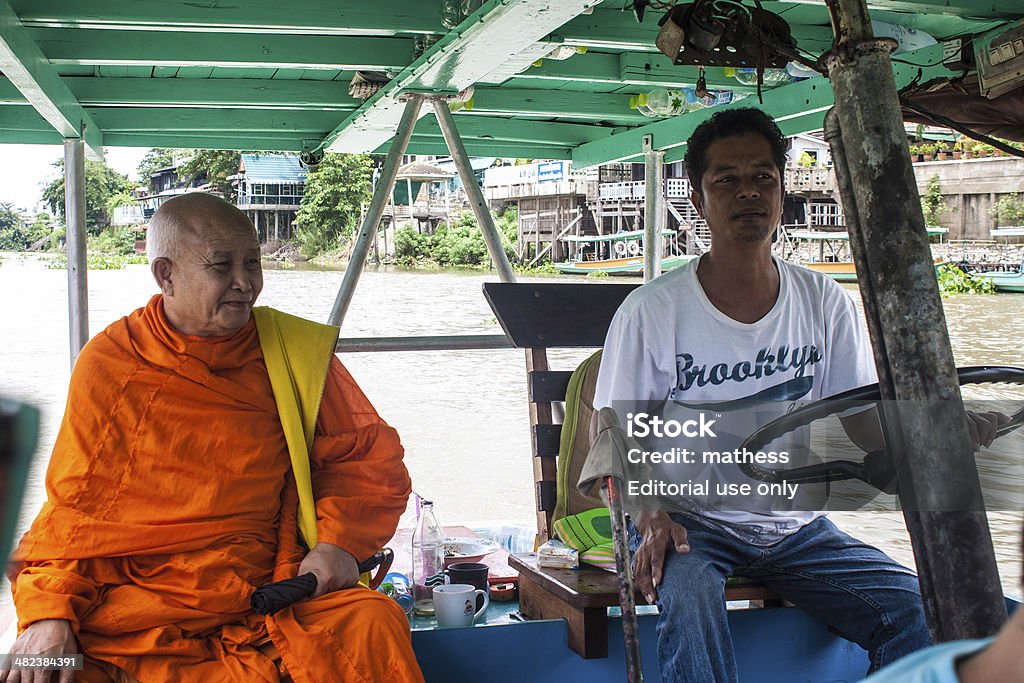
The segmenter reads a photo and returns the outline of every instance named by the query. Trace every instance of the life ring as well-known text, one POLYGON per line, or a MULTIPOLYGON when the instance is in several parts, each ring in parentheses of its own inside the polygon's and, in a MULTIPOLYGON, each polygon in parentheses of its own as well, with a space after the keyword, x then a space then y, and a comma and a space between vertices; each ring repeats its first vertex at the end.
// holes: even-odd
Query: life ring
POLYGON ((629 255, 634 256, 638 255, 640 252, 640 247, 639 243, 634 241, 635 242, 629 242, 627 248, 629 255))
POLYGON ((621 241, 615 243, 614 250, 617 255, 621 256, 625 256, 628 249, 626 243, 621 241))

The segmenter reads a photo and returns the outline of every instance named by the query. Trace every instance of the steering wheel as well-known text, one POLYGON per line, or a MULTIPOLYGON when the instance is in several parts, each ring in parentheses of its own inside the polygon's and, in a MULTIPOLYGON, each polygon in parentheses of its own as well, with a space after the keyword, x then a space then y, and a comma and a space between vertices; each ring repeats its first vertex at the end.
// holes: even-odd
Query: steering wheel
MULTIPOLYGON (((752 463, 740 463, 737 467, 748 477, 761 482, 818 483, 854 479, 861 480, 887 493, 896 493, 896 470, 886 449, 883 448, 866 454, 863 462, 839 460, 785 470, 765 468, 752 463)), ((804 406, 772 421, 752 433, 740 446, 740 450, 758 451, 775 439, 815 420, 856 407, 863 407, 864 401, 881 401, 878 383, 856 388, 804 406)), ((1024 368, 1007 366, 976 366, 957 369, 959 384, 1001 383, 1024 384, 1024 368)), ((1011 416, 1010 420, 997 428, 996 439, 1024 425, 1024 407, 1011 416)))

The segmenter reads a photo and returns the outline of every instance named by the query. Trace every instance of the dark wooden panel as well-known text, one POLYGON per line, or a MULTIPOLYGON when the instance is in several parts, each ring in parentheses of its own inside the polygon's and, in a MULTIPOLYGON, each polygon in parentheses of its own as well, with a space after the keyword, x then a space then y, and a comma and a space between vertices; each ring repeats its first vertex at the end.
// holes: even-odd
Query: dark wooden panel
POLYGON ((553 458, 557 457, 560 444, 561 424, 538 424, 533 427, 533 449, 535 457, 548 458, 553 458))
POLYGON ((541 481, 537 483, 537 490, 538 512, 548 512, 553 511, 557 502, 557 486, 555 481, 541 481))
POLYGON ((516 347, 528 348, 577 347, 598 347, 603 346, 608 327, 615 312, 629 293, 640 285, 634 284, 488 283, 484 283, 482 291, 506 334, 516 347))
POLYGON ((548 371, 544 372, 534 371, 529 374, 529 401, 534 402, 549 402, 564 401, 569 381, 574 371, 548 371))

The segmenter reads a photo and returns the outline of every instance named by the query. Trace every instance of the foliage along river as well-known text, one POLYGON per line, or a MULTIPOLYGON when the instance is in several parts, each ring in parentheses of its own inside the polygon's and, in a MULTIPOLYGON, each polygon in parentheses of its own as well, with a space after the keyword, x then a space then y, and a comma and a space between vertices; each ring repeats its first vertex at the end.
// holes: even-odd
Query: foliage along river
MULTIPOLYGON (((383 417, 401 433, 416 491, 434 502, 441 523, 534 523, 523 353, 518 350, 492 351, 432 353, 427 352, 346 354, 341 357, 383 417)), ((25 529, 44 499, 43 475, 64 407, 69 372, 66 290, 67 271, 47 269, 39 257, 3 253, 0 270, 0 394, 29 401, 43 410, 40 448, 30 475, 18 533, 25 529)), ((345 337, 501 333, 481 293, 481 283, 496 279, 491 273, 444 271, 368 270, 362 277, 342 332, 345 337)), ((958 365, 991 364, 1024 365, 1024 295, 946 297, 946 315, 958 365)), ((337 270, 297 268, 267 271, 260 303, 315 320, 326 320, 343 275, 337 270)), ((113 321, 147 302, 156 289, 146 265, 131 265, 122 270, 88 272, 90 332, 94 334, 113 321)), ((836 523, 906 563, 914 562, 901 514, 891 512, 833 513, 836 523)), ((991 511, 989 516, 1004 590, 1020 596, 1020 540, 1022 511, 991 511)), ((1014 435, 1001 457, 1016 480, 1005 483, 1019 491, 1024 438, 1014 435)), ((964 395, 976 398, 1024 398, 1021 388, 987 385, 964 395)), ((569 368, 587 352, 552 354, 552 367, 569 368)), ((9 603, 9 590, 0 585, 0 614, 9 603)), ((859 304, 856 287, 847 286, 859 304)), ((409 512, 402 525, 412 525, 409 512)))

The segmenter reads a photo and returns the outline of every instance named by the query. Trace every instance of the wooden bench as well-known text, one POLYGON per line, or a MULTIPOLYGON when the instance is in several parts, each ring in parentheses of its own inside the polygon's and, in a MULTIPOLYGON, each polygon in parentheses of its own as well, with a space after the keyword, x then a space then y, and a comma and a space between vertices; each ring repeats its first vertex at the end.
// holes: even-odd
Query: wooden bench
MULTIPOLYGON (((504 331, 515 346, 526 350, 528 394, 539 543, 551 538, 552 516, 557 500, 556 477, 561 425, 555 418, 555 406, 564 401, 572 370, 550 370, 546 350, 553 348, 601 348, 614 313, 637 284, 485 283, 484 294, 504 331)), ((613 573, 596 568, 565 570, 538 567, 536 554, 510 555, 508 564, 519 571, 520 611, 529 619, 567 619, 569 647, 586 659, 602 658, 608 655, 608 608, 619 605, 617 579, 613 573)), ((726 600, 747 600, 767 604, 780 602, 779 597, 767 587, 751 582, 734 584, 731 579, 725 590, 726 600)), ((637 604, 646 604, 643 596, 637 593, 637 604)))

